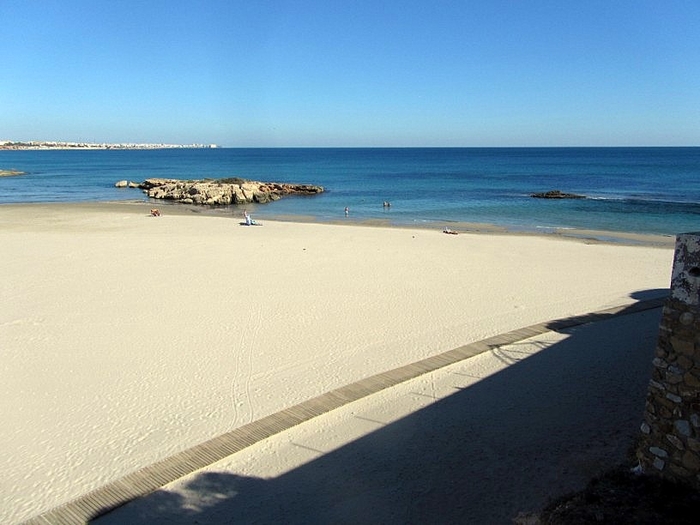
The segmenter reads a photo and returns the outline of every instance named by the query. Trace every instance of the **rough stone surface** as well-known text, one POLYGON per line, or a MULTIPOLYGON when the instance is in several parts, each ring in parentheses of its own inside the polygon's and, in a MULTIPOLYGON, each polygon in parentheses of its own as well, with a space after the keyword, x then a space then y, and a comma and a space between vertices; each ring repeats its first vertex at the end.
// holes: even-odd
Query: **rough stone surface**
POLYGON ((687 469, 692 472, 696 472, 700 471, 700 457, 696 454, 690 451, 686 451, 683 455, 682 459, 683 461, 683 466, 687 469))
MULTIPOLYGON (((690 306, 700 306, 700 233, 687 233, 678 235, 676 244, 673 271, 671 281, 671 298, 690 306)), ((680 311, 678 318, 687 313, 696 316, 696 311, 680 311)), ((688 318, 687 314, 684 318, 688 318)))
POLYGON ((530 195, 535 198, 552 199, 583 199, 587 198, 583 195, 568 193, 561 192, 560 190, 551 190, 551 191, 536 193, 530 195))
POLYGON ((664 449, 657 447, 649 447, 649 452, 650 452, 655 456, 659 457, 664 458, 668 457, 668 453, 664 449))
POLYGON ((682 399, 681 397, 671 393, 667 393, 665 397, 674 403, 679 403, 683 400, 682 399))
POLYGON ((688 373, 684 375, 684 380, 685 384, 691 387, 700 389, 700 379, 691 372, 688 372, 688 373))
POLYGON ((670 294, 663 309, 652 373, 647 394, 644 418, 640 431, 640 444, 636 452, 642 469, 668 478, 690 482, 695 488, 700 489, 700 375, 700 232, 677 235, 670 294))
MULTIPOLYGON (((171 200, 185 204, 210 205, 234 205, 254 203, 268 203, 289 195, 315 195, 323 192, 324 188, 320 186, 301 184, 249 181, 238 179, 201 180, 185 180, 153 178, 146 180, 138 185, 150 198, 171 200)), ((128 181, 121 181, 116 184, 124 183, 125 188, 128 181)))
POLYGON ((679 438, 672 434, 666 434, 666 439, 679 450, 685 450, 685 446, 681 440, 679 438))
POLYGON ((679 420, 675 422, 674 426, 678 434, 685 437, 690 437, 691 433, 691 430, 689 422, 684 420, 679 420))

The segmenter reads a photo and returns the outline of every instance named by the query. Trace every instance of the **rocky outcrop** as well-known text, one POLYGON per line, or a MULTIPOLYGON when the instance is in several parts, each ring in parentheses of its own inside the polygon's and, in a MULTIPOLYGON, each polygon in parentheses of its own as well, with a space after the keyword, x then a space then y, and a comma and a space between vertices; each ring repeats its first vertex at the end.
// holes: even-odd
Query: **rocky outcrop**
POLYGON ((585 199, 587 196, 577 194, 569 193, 564 193, 559 190, 552 190, 547 192, 535 193, 531 194, 531 197, 537 198, 552 199, 585 199))
POLYGON ((114 184, 116 188, 139 188, 141 184, 132 181, 122 180, 121 180, 114 184))
POLYGON ((151 178, 138 185, 150 198, 171 200, 186 204, 215 205, 223 205, 257 203, 265 203, 277 200, 284 196, 291 195, 315 195, 323 192, 324 188, 320 186, 299 184, 251 181, 240 179, 186 180, 151 178))

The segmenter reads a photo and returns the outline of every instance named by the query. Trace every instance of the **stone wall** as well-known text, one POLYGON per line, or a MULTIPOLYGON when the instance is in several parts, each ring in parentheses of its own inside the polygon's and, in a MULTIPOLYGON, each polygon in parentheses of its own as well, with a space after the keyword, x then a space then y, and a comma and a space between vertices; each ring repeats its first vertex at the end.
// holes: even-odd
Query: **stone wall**
POLYGON ((688 482, 700 489, 700 232, 683 234, 677 236, 670 293, 663 309, 653 367, 641 430, 642 436, 637 454, 643 472, 688 482))

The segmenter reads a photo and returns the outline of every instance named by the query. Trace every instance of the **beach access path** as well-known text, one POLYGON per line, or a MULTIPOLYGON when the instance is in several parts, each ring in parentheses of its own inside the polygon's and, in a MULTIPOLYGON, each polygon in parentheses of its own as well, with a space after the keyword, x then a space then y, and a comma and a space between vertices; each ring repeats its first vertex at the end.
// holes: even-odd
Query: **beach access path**
POLYGON ((369 396, 273 436, 96 519, 95 525, 209 524, 244 523, 274 524, 343 523, 389 524, 394 523, 464 523, 513 524, 514 518, 534 515, 555 498, 581 489, 594 477, 618 465, 634 466, 629 454, 638 436, 660 314, 659 301, 644 301, 639 310, 572 319, 554 325, 552 331, 490 350, 369 396))

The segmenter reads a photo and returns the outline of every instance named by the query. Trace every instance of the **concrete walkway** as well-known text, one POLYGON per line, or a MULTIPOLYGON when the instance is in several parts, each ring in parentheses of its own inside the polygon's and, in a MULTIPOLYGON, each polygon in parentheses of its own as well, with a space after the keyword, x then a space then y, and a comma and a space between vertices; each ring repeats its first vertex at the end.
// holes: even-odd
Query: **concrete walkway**
POLYGON ((622 461, 639 428, 663 299, 652 299, 624 307, 532 326, 468 345, 349 385, 244 426, 142 470, 33 519, 26 523, 82 523, 103 514, 98 523, 327 523, 508 523, 520 511, 536 510, 556 495, 581 488, 593 474, 622 461))

